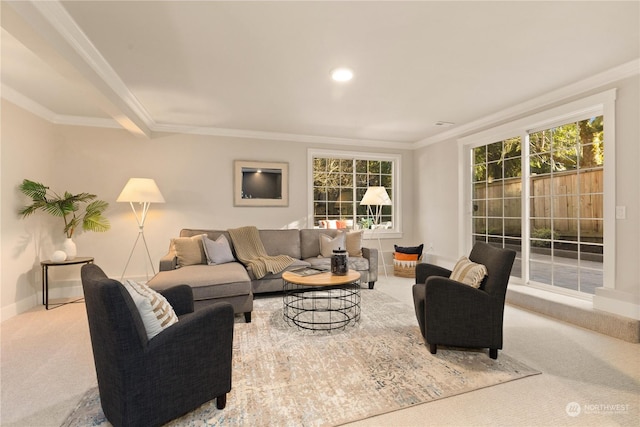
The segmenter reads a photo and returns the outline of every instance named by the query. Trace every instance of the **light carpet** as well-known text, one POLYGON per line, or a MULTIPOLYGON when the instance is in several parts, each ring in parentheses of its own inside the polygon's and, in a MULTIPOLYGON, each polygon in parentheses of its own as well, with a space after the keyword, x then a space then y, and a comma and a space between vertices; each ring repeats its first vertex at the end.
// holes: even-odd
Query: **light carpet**
MULTIPOLYGON (((362 289, 362 315, 358 324, 339 331, 327 332, 302 331, 286 324, 282 317, 282 297, 255 298, 252 324, 235 323, 232 389, 228 396, 226 409, 217 410, 215 400, 170 423, 169 426, 215 426, 219 425, 284 426, 321 426, 338 425, 526 377, 540 373, 500 352, 497 360, 489 359, 487 350, 471 350, 439 348, 437 355, 431 355, 424 343, 412 308, 379 291, 362 289)), ((64 427, 109 426, 102 412, 97 387, 88 391, 64 423, 64 427)))

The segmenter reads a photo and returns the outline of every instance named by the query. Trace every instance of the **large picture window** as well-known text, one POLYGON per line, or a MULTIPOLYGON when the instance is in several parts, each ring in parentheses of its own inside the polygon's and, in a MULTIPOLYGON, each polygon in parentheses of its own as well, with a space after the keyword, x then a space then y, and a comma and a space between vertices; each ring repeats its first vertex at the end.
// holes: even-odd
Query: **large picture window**
POLYGON ((353 228, 372 228, 373 218, 367 207, 360 203, 368 187, 379 186, 384 187, 393 204, 381 207, 381 215, 378 224, 382 230, 394 230, 398 226, 395 219, 396 181, 397 165, 399 161, 399 157, 360 153, 340 153, 320 151, 310 152, 310 167, 312 171, 312 189, 313 198, 312 205, 314 226, 320 226, 325 221, 338 222, 342 227, 353 228))
POLYGON ((529 285, 589 299, 598 287, 606 287, 611 278, 612 254, 615 249, 615 223, 612 213, 615 201, 611 184, 614 154, 614 107, 615 91, 610 91, 532 116, 462 140, 466 174, 465 204, 470 202, 469 214, 464 220, 465 236, 471 236, 471 242, 482 241, 498 247, 513 248, 517 253, 511 275, 529 285))

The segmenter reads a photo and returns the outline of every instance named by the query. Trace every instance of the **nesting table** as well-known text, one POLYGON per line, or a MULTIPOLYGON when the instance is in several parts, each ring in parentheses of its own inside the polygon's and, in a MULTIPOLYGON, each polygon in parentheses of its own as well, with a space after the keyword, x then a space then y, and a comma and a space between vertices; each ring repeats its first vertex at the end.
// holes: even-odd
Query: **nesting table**
POLYGON ((283 315, 286 322, 299 328, 317 331, 331 331, 337 329, 343 329, 348 325, 355 325, 360 319, 361 310, 360 303, 360 273, 351 270, 345 275, 337 275, 327 272, 306 276, 301 276, 291 272, 283 272, 283 315))

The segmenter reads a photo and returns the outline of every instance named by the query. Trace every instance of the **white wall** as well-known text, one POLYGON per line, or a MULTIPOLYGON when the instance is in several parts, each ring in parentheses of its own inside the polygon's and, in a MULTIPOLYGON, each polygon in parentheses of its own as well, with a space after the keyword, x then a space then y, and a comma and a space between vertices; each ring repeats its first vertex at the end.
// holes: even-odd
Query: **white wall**
POLYGON ((56 151, 53 143, 53 125, 30 115, 22 114, 18 108, 2 100, 1 144, 1 175, 0 200, 2 240, 0 283, 0 302, 3 307, 9 307, 6 316, 3 309, 3 319, 38 303, 35 293, 41 288, 40 271, 40 252, 49 253, 55 242, 49 230, 58 228, 60 235, 57 243, 61 243, 63 236, 61 223, 53 222, 54 218, 43 217, 38 221, 22 221, 17 213, 21 206, 20 194, 17 188, 22 179, 26 177, 46 183, 51 181, 55 168, 56 151))
MULTIPOLYGON (((574 96, 572 100, 614 87, 618 89, 616 104, 616 205, 626 206, 627 219, 616 221, 616 278, 613 291, 603 290, 594 299, 594 307, 637 318, 637 308, 640 304, 640 246, 640 120, 640 79, 637 75, 586 93, 574 96)), ((459 249, 458 194, 459 174, 457 140, 448 140, 416 150, 414 164, 419 197, 416 231, 425 242, 432 242, 434 250, 429 254, 429 258, 451 266, 461 254, 459 249)))
MULTIPOLYGON (((123 130, 50 125, 6 102, 2 116, 2 266, 12 265, 11 269, 4 268, 2 274, 2 319, 39 303, 36 296, 40 289, 39 262, 50 257, 63 241, 62 228, 56 220, 40 212, 25 220, 19 219, 14 211, 26 201, 15 189, 23 178, 38 180, 60 191, 91 192, 111 204, 106 213, 112 229, 105 233, 80 233, 75 237, 79 255, 90 256, 112 277, 120 278, 137 233, 137 225, 129 204, 114 202, 130 177, 149 177, 155 179, 166 200, 165 204, 153 204, 144 228, 155 269, 161 256, 167 252, 170 238, 176 236, 181 228, 211 228, 222 229, 251 225, 261 228, 307 228, 307 148, 341 149, 335 146, 288 142, 249 140, 193 135, 162 135, 149 139, 134 136, 123 130), (233 207, 233 164, 233 160, 289 161, 290 207, 233 207), (34 245, 33 228, 37 229, 44 244, 34 245)), ((406 243, 412 243, 413 167, 409 151, 349 147, 341 147, 347 151, 367 151, 402 154, 403 219, 406 243)), ((53 295, 79 295, 78 267, 69 267, 68 271, 50 270, 53 295)), ((125 276, 143 280, 152 273, 139 244, 125 276)), ((394 243, 403 244, 403 239, 382 240, 389 264, 394 243)), ((365 241, 366 246, 377 246, 377 242, 365 241)))

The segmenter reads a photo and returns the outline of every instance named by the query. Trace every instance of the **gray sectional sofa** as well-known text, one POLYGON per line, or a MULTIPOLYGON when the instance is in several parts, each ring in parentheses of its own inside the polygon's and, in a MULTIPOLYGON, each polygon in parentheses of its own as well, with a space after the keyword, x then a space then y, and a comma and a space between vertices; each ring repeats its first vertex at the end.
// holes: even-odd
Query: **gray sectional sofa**
MULTIPOLYGON (((238 261, 213 265, 202 264, 181 266, 173 245, 170 245, 169 252, 161 258, 159 272, 146 284, 159 291, 178 284, 188 284, 193 290, 195 308, 221 301, 227 301, 233 305, 235 313, 244 313, 246 321, 250 323, 254 294, 283 291, 282 274, 269 274, 257 280, 252 271, 238 261)), ((285 229, 281 230, 259 230, 260 238, 268 255, 288 255, 295 260, 285 271, 304 266, 324 266, 330 269, 330 257, 321 257, 320 234, 334 237, 342 231, 333 229, 285 229)), ((362 247, 362 256, 349 256, 348 267, 361 273, 361 283, 367 283, 372 290, 378 277, 378 249, 362 247)), ((179 237, 191 237, 205 234, 210 240, 216 240, 222 233, 227 239, 235 256, 233 244, 228 232, 223 230, 182 229, 179 237)))

